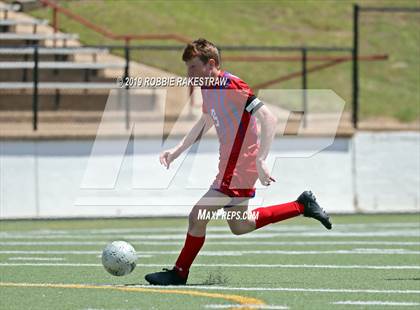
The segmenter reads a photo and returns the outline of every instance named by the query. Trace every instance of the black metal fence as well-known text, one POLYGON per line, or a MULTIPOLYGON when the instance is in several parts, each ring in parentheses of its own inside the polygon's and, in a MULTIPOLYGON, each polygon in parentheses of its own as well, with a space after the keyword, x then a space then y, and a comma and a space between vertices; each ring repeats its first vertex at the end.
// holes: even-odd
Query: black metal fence
MULTIPOLYGON (((299 60, 301 64, 301 87, 304 91, 302 97, 303 125, 306 126, 305 110, 307 112, 307 98, 305 90, 309 88, 308 69, 308 57, 311 52, 326 52, 324 53, 338 52, 352 55, 353 49, 349 47, 335 47, 313 46, 219 46, 222 56, 225 51, 235 51, 239 52, 250 51, 256 51, 260 52, 264 51, 281 52, 297 52, 301 55, 299 60)), ((130 77, 130 61, 132 61, 132 50, 172 51, 177 51, 181 52, 185 47, 181 45, 96 45, 82 46, 85 48, 93 48, 124 51, 125 64, 124 69, 123 79, 126 80, 130 77)), ((25 46, 17 46, 13 47, 9 46, 0 48, 33 48, 33 59, 34 63, 33 72, 33 92, 32 99, 33 121, 33 129, 37 131, 38 125, 39 87, 39 50, 41 46, 35 45, 27 45, 25 46)), ((130 106, 128 101, 125 102, 125 118, 126 128, 129 128, 130 118, 130 106)), ((125 83, 125 88, 130 89, 129 83, 125 83)), ((42 49, 49 49, 43 46, 42 45, 42 49)), ((73 47, 65 47, 68 49, 73 47)), ((57 47, 50 47, 55 49, 57 47)))
MULTIPOLYGON (((352 80, 351 85, 352 117, 352 121, 354 128, 358 128, 360 104, 359 100, 360 84, 359 68, 360 54, 360 30, 359 26, 361 13, 377 12, 386 13, 420 13, 420 7, 366 7, 355 4, 353 7, 353 41, 352 47, 296 46, 219 46, 221 52, 228 51, 265 51, 288 52, 299 52, 301 56, 300 60, 301 64, 301 88, 305 90, 309 88, 308 71, 308 57, 311 52, 336 52, 347 53, 350 55, 352 63, 351 72, 352 80)), ((124 78, 129 78, 130 74, 130 62, 132 59, 131 55, 133 50, 175 51, 180 51, 185 47, 182 45, 110 45, 93 46, 84 46, 84 47, 97 48, 106 48, 110 50, 123 50, 125 59, 124 78)), ((37 131, 38 117, 39 52, 40 45, 28 45, 26 46, 19 46, 14 48, 33 48, 33 58, 34 62, 33 73, 33 97, 32 101, 33 117, 33 129, 37 131)), ((127 103, 125 108, 126 112, 126 116, 125 120, 127 128, 130 122, 130 105, 127 103)), ((306 92, 303 91, 302 104, 302 111, 307 111, 307 103, 306 92)), ((1 46, 0 48, 11 48, 11 46, 1 46)), ((125 87, 129 89, 128 82, 125 87)))
POLYGON ((358 127, 360 106, 359 101, 360 79, 359 75, 360 35, 360 17, 361 13, 369 13, 373 12, 386 13, 420 13, 420 7, 367 7, 354 4, 353 9, 353 53, 352 51, 353 59, 353 83, 352 112, 353 127, 356 128, 358 127))

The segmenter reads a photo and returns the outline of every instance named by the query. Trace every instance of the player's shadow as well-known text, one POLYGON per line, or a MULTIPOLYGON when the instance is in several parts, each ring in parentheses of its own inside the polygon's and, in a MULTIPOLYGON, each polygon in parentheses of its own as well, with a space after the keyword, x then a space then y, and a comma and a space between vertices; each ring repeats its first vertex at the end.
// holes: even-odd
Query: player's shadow
POLYGON ((207 275, 207 279, 201 283, 196 285, 208 285, 206 286, 213 285, 225 285, 229 282, 229 278, 220 270, 216 270, 215 272, 209 273, 207 275))
MULTIPOLYGON (((229 282, 229 278, 220 271, 218 269, 218 271, 210 273, 207 274, 207 277, 203 282, 199 283, 189 283, 182 286, 207 286, 216 285, 214 286, 221 285, 225 285, 229 282)), ((137 286, 141 283, 132 283, 130 284, 123 284, 123 286, 137 286)), ((150 285, 151 288, 154 285, 150 285)))

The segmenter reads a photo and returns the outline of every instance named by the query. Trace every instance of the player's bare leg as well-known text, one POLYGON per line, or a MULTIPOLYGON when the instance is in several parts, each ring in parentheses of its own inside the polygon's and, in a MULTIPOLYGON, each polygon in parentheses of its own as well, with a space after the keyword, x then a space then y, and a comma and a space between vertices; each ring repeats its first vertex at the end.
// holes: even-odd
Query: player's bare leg
POLYGON ((173 269, 165 269, 161 272, 152 273, 145 276, 145 278, 150 284, 159 285, 182 285, 186 283, 188 277, 189 269, 204 243, 205 239, 206 229, 209 219, 203 219, 198 216, 202 212, 214 212, 226 205, 231 201, 231 197, 214 190, 210 189, 197 203, 193 208, 189 215, 189 222, 188 231, 183 249, 182 249, 173 269))
POLYGON ((189 220, 188 233, 193 236, 198 236, 196 237, 204 236, 206 231, 206 227, 209 221, 209 220, 199 218, 199 214, 210 212, 215 212, 224 206, 229 204, 232 198, 216 190, 210 189, 197 203, 190 212, 189 216, 189 220))
POLYGON ((321 222, 327 229, 331 229, 332 226, 329 215, 319 206, 314 195, 309 191, 305 191, 300 195, 296 201, 267 207, 257 208, 251 212, 256 216, 255 218, 247 214, 248 210, 248 200, 244 200, 236 204, 234 204, 224 209, 228 211, 235 212, 238 216, 227 221, 233 234, 238 235, 244 234, 267 225, 301 215, 315 219, 321 222))
POLYGON ((256 228, 255 220, 251 215, 247 213, 248 211, 248 206, 249 200, 245 200, 228 208, 224 208, 226 212, 235 212, 236 217, 226 220, 232 233, 236 235, 240 235, 248 233, 254 231, 256 228))

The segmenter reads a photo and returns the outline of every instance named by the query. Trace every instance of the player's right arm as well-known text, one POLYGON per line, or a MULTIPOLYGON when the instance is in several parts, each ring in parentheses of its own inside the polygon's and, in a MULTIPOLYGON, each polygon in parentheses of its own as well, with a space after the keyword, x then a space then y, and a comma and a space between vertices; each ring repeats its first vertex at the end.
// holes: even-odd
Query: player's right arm
POLYGON ((211 116, 207 113, 203 113, 200 118, 192 128, 188 134, 184 137, 178 145, 170 149, 163 151, 160 155, 159 162, 169 170, 170 163, 173 161, 193 144, 201 138, 203 134, 204 134, 212 127, 213 123, 211 116))

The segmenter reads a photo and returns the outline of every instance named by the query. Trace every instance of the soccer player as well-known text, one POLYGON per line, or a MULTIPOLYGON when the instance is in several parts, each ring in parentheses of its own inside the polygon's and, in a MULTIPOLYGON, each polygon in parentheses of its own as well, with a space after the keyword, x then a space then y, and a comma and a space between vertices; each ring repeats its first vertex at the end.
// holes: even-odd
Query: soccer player
POLYGON ((187 45, 183 53, 182 59, 186 64, 189 77, 205 77, 224 78, 226 83, 217 86, 205 85, 201 88, 203 98, 202 115, 190 131, 175 148, 163 151, 160 155, 160 162, 168 169, 170 165, 180 154, 186 150, 214 125, 216 129, 220 145, 219 152, 219 172, 210 188, 192 209, 189 215, 189 225, 185 243, 173 268, 145 275, 145 279, 152 285, 184 285, 187 281, 190 267, 205 242, 206 229, 209 219, 198 217, 205 212, 214 212, 223 207, 227 212, 234 211, 241 216, 234 216, 226 219, 233 234, 238 235, 248 233, 267 225, 301 215, 319 220, 327 229, 333 228, 328 215, 319 205, 311 191, 304 191, 295 201, 256 209, 251 212, 255 217, 243 215, 248 212, 248 202, 255 194, 255 183, 258 178, 264 186, 269 186, 274 180, 265 162, 274 136, 277 118, 254 94, 248 85, 238 77, 220 69, 220 53, 215 45, 204 39, 198 39, 187 45), (257 118, 260 123, 260 135, 257 129, 257 118))

